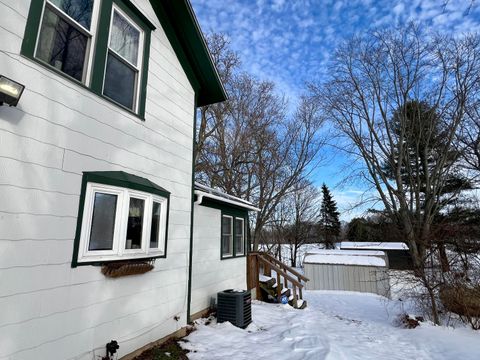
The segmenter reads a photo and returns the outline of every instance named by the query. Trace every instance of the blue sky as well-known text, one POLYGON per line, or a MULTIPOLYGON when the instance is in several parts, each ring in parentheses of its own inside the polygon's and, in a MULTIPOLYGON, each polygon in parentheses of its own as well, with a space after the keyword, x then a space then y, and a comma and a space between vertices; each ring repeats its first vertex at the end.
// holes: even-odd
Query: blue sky
MULTIPOLYGON (((279 91, 287 96, 293 105, 308 81, 321 79, 329 58, 338 44, 344 39, 373 27, 385 27, 403 24, 413 20, 435 31, 458 34, 466 32, 480 32, 480 0, 472 0, 314 0, 191 0, 200 24, 204 32, 220 32, 228 35, 233 49, 239 53, 243 69, 252 73, 261 79, 275 81, 279 91)), ((348 209, 358 198, 364 190, 361 186, 352 184, 344 186, 337 185, 342 179, 342 169, 339 164, 345 164, 345 159, 339 154, 334 159, 316 171, 315 180, 320 184, 324 181, 333 189, 334 195, 342 210, 348 209)), ((362 211, 358 209, 345 214, 343 218, 348 219, 362 211)))

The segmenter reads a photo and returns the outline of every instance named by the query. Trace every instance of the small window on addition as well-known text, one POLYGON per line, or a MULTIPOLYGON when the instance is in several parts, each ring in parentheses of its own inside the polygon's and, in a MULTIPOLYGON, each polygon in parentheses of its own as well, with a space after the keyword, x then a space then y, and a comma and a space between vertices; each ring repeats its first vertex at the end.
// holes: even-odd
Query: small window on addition
POLYGON ((115 260, 138 259, 147 259, 161 257, 166 257, 166 247, 169 193, 146 179, 122 172, 84 172, 75 245, 75 249, 72 266, 85 264, 100 263, 115 260))
POLYGON ((240 215, 238 211, 224 210, 222 214, 221 235, 221 259, 227 259, 231 258, 242 257, 246 255, 246 228, 245 230, 246 215, 244 216, 240 215))

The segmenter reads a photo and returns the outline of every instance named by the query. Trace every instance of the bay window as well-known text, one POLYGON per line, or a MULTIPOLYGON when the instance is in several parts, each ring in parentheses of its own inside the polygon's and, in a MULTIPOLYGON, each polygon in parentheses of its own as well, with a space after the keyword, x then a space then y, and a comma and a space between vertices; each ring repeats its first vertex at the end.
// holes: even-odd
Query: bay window
POLYGON ((166 257, 167 222, 169 193, 157 186, 152 184, 145 179, 121 172, 97 172, 95 173, 85 173, 84 177, 77 228, 76 245, 73 262, 74 266, 84 263, 101 262, 116 260, 166 257))

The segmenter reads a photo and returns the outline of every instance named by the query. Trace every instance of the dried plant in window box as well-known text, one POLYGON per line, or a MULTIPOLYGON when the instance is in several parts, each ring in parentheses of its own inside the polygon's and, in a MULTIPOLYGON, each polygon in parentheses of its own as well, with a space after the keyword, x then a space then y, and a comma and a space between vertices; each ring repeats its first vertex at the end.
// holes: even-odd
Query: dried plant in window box
POLYGON ((101 271, 105 276, 114 278, 124 276, 142 274, 152 270, 154 266, 155 259, 148 259, 146 260, 133 260, 117 262, 107 263, 103 264, 101 271))

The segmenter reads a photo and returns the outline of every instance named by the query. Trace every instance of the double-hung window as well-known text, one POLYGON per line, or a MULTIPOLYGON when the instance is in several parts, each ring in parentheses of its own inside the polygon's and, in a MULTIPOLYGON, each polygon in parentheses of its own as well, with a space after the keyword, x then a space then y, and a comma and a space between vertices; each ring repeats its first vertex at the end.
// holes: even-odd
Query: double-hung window
POLYGON ((114 260, 166 257, 166 243, 168 212, 168 193, 153 187, 149 188, 142 185, 145 180, 129 174, 112 172, 107 175, 100 173, 85 173, 80 206, 79 221, 77 228, 77 250, 74 254, 74 265, 83 263, 102 262, 114 260), (128 175, 128 181, 122 180, 128 175))
POLYGON ((143 118, 145 111, 145 104, 149 48, 151 31, 156 28, 129 0, 32 0, 22 48, 22 54, 76 82, 100 96, 143 118))
POLYGON ((92 43, 94 39, 96 24, 95 18, 98 11, 98 1, 90 0, 46 0, 43 9, 43 14, 35 52, 35 57, 40 60, 65 74, 83 83, 87 81, 87 76, 91 63, 92 43))
POLYGON ((228 258, 240 256, 245 256, 245 218, 232 215, 222 214, 221 235, 221 246, 222 258, 228 258))
POLYGON ((103 94, 126 108, 136 111, 137 105, 139 78, 139 74, 141 74, 141 65, 144 34, 142 30, 117 7, 113 6, 112 12, 105 73, 104 80, 103 94))

